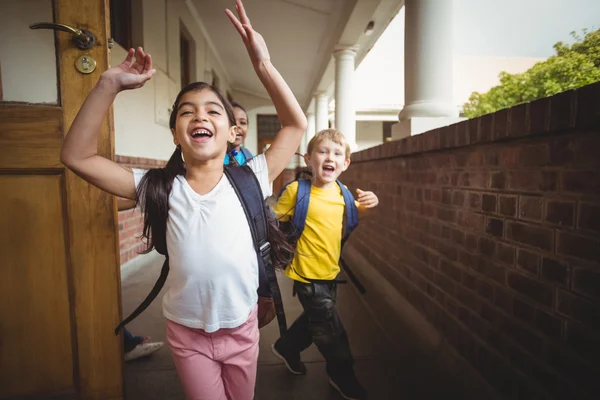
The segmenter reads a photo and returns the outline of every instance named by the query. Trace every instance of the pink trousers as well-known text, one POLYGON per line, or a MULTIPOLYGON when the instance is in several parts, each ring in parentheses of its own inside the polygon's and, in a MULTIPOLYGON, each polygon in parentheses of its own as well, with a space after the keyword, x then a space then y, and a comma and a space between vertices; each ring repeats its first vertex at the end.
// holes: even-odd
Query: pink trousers
POLYGON ((227 329, 221 329, 212 333, 207 333, 200 329, 189 328, 168 320, 167 325, 167 340, 170 346, 174 362, 188 400, 253 400, 259 349, 259 331, 257 319, 257 309, 255 308, 245 323, 237 328, 227 329))

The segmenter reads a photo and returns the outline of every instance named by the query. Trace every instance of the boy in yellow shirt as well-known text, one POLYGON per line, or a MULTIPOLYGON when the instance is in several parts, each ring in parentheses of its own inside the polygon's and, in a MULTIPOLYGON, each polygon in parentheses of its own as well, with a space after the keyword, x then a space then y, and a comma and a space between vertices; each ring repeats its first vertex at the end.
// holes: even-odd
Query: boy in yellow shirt
MULTIPOLYGON (((297 243, 296 252, 291 264, 286 268, 285 274, 294 280, 294 289, 305 311, 292 325, 285 335, 276 341, 272 348, 273 353, 285 362, 288 369, 295 374, 306 374, 306 368, 300 359, 300 353, 314 342, 326 360, 326 368, 332 386, 338 390, 345 399, 366 399, 366 393, 354 374, 353 361, 347 334, 335 308, 337 288, 336 278, 340 271, 339 264, 345 208, 345 203, 341 188, 336 182, 341 173, 347 169, 350 163, 350 148, 343 135, 335 129, 327 129, 317 133, 309 143, 305 158, 312 171, 311 187, 305 226, 297 243)), ((292 219, 297 198, 298 184, 296 180, 287 186, 274 208, 276 214, 283 222, 292 219)), ((355 202, 360 214, 378 205, 378 197, 373 193, 357 189, 358 198, 355 202)))

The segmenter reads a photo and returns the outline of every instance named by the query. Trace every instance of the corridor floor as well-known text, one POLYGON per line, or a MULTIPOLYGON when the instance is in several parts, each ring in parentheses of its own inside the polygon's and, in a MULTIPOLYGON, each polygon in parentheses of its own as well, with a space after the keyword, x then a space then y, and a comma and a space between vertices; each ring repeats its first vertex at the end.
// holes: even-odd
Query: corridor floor
MULTIPOLYGON (((394 339, 388 338, 376 324, 361 301, 360 295, 351 285, 341 285, 339 292, 339 312, 348 332, 356 362, 355 367, 358 378, 367 389, 371 400, 422 399, 456 398, 461 399, 489 399, 487 392, 474 382, 467 379, 461 379, 460 371, 455 368, 442 367, 434 355, 416 351, 414 345, 414 335, 394 339)), ((302 356, 308 368, 307 376, 297 376, 290 374, 280 360, 271 354, 270 346, 278 336, 277 326, 275 322, 261 330, 260 351, 255 400, 341 400, 341 396, 329 386, 323 358, 314 345, 305 351, 302 356)), ((164 347, 149 357, 125 363, 125 400, 185 400, 166 342, 164 347)), ((124 278, 122 284, 123 312, 126 316, 140 303, 149 291, 160 272, 162 257, 146 257, 146 261, 135 272, 124 278)), ((151 336, 153 340, 165 341, 165 320, 161 312, 161 294, 147 310, 127 327, 135 335, 151 336)), ((291 294, 291 280, 279 277, 289 326, 301 311, 300 303, 291 294)))

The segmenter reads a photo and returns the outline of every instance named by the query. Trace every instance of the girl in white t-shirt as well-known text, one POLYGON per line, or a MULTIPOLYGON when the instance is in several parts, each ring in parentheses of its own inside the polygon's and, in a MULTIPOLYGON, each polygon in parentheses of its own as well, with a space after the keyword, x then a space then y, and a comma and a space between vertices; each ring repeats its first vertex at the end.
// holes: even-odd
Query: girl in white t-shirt
MULTIPOLYGON (((170 262, 170 274, 167 281, 168 290, 163 299, 163 312, 167 320, 167 338, 187 397, 191 399, 221 400, 225 399, 248 400, 253 399, 258 353, 258 329, 256 315, 258 279, 258 263, 249 226, 240 222, 246 220, 242 206, 224 172, 223 160, 229 143, 234 143, 237 129, 231 105, 216 89, 205 83, 195 83, 187 86, 177 96, 170 119, 170 126, 176 148, 165 168, 147 171, 130 170, 98 155, 97 140, 101 126, 117 94, 123 90, 139 88, 154 75, 151 57, 140 48, 130 49, 123 63, 104 72, 95 88, 90 93, 70 128, 61 152, 61 161, 81 177, 99 188, 116 196, 138 200, 144 212, 144 233, 150 248, 165 242, 170 262)), ((282 127, 269 150, 247 162, 259 181, 265 198, 271 195, 271 183, 289 163, 303 136, 307 123, 301 108, 286 83, 271 63, 266 45, 260 34, 253 30, 241 2, 237 0, 236 9, 240 20, 230 11, 226 13, 241 36, 256 72, 275 105, 282 127)))

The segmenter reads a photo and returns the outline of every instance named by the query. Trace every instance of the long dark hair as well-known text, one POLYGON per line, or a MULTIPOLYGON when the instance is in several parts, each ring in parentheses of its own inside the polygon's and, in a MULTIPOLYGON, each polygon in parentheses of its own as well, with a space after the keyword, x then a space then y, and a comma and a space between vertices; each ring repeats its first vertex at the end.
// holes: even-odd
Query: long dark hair
MULTIPOLYGON (((182 156, 181 146, 177 146, 164 168, 150 169, 141 180, 136 192, 137 202, 141 207, 144 221, 142 236, 147 248, 142 253, 148 253, 154 249, 161 254, 167 255, 166 233, 169 207, 168 202, 169 197, 175 177, 179 175, 185 175, 186 168, 182 156)), ((291 260, 286 253, 293 252, 293 249, 287 240, 285 235, 280 231, 277 220, 271 212, 267 210, 269 226, 269 239, 272 249, 272 257, 277 268, 284 268, 291 260)), ((179 93, 172 108, 169 123, 170 129, 175 129, 178 110, 181 99, 186 93, 206 89, 211 90, 219 99, 223 105, 229 121, 230 126, 236 125, 232 107, 228 100, 215 88, 206 82, 194 82, 183 88, 179 93)))

